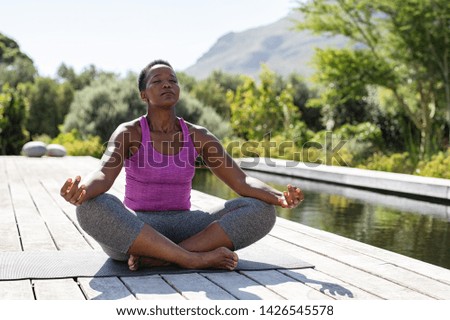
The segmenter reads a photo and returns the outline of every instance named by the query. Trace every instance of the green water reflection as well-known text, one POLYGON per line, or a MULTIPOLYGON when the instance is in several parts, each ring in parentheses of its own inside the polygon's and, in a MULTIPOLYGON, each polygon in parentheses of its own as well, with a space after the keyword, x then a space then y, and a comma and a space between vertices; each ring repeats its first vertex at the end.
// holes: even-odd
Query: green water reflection
MULTIPOLYGON (((395 252, 450 269, 450 228, 449 207, 444 205, 431 203, 355 189, 315 182, 300 180, 254 172, 249 172, 250 175, 257 177, 278 189, 284 189, 288 182, 302 187, 305 195, 305 202, 299 207, 292 210, 277 208, 279 216, 308 226, 327 231, 395 252)), ((229 199, 237 196, 234 192, 221 182, 206 169, 198 169, 193 182, 193 188, 222 198, 229 199)))

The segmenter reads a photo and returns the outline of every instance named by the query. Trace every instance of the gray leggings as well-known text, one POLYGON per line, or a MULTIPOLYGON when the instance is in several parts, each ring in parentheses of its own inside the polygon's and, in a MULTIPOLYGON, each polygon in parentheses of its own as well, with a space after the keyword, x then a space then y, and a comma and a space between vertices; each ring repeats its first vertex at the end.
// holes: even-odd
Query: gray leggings
POLYGON ((149 225, 174 242, 178 243, 198 233, 207 227, 212 222, 217 221, 232 242, 235 250, 245 247, 257 241, 269 233, 275 223, 276 217, 275 207, 257 199, 244 197, 230 200, 210 212, 198 210, 186 211, 179 211, 135 212, 125 207, 118 198, 110 194, 105 193, 85 202, 76 208, 77 218, 81 227, 100 244, 105 252, 112 258, 116 260, 128 260, 127 252, 145 224, 149 225))

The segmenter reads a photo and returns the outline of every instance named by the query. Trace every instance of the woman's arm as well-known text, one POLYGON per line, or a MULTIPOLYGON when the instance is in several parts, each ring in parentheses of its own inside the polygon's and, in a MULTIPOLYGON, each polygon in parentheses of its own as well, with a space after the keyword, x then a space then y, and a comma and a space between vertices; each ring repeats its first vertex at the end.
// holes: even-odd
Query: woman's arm
POLYGON ((122 125, 115 130, 110 139, 106 150, 102 157, 100 166, 88 175, 82 185, 80 185, 81 177, 77 176, 74 180, 70 178, 66 180, 60 191, 62 197, 67 201, 75 205, 80 205, 85 201, 105 192, 109 190, 122 169, 125 157, 130 150, 131 140, 130 126, 122 125))
POLYGON ((287 208, 292 208, 298 205, 304 198, 303 192, 298 188, 288 185, 286 190, 282 192, 271 187, 258 179, 248 176, 231 157, 216 137, 207 130, 203 128, 196 128, 194 138, 203 159, 212 172, 232 189, 240 195, 259 199, 271 204, 278 205, 287 208))

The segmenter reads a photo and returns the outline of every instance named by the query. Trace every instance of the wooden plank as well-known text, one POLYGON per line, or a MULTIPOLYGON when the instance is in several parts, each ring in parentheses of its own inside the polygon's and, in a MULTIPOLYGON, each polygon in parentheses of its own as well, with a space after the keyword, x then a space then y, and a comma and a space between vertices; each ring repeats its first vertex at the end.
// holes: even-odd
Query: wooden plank
POLYGON ((59 185, 54 177, 48 177, 46 178, 40 179, 40 182, 49 195, 52 199, 54 203, 58 206, 71 221, 75 223, 76 221, 76 215, 75 211, 76 207, 63 199, 60 195, 60 190, 63 185, 59 185))
POLYGON ((220 273, 203 273, 202 275, 234 296, 240 300, 281 300, 284 298, 276 293, 268 289, 247 277, 243 275, 236 272, 224 272, 220 273))
POLYGON ((351 249, 363 255, 368 255, 409 270, 426 276, 445 283, 450 284, 450 270, 434 265, 415 259, 390 251, 337 235, 310 227, 284 219, 280 218, 277 221, 277 225, 294 231, 312 236, 322 240, 331 242, 338 245, 351 249))
POLYGON ((10 158, 7 158, 6 165, 8 178, 8 182, 10 187, 11 196, 14 209, 24 250, 44 251, 51 250, 56 250, 56 247, 47 228, 45 223, 34 205, 33 201, 29 194, 27 189, 15 165, 10 158))
POLYGON ((7 251, 22 251, 21 241, 18 233, 17 224, 9 222, 5 222, 0 219, 0 232, 1 236, 0 247, 0 252, 7 251))
POLYGON ((22 248, 19 231, 17 225, 11 197, 8 182, 6 170, 6 165, 4 157, 0 157, 0 162, 0 233, 2 236, 2 241, 0 241, 0 251, 21 251, 22 248))
MULTIPOLYGON (((278 239, 280 246, 284 246, 283 249, 293 255, 296 255, 309 262, 315 265, 315 269, 344 282, 353 284, 354 286, 381 298, 386 299, 431 299, 431 297, 415 291, 387 280, 382 277, 375 275, 369 273, 342 262, 335 260, 333 256, 326 256, 320 252, 316 252, 299 246, 293 242, 291 246, 285 246, 286 241, 289 241, 287 234, 284 240, 278 239)), ((308 246, 307 242, 305 245, 308 246)))
POLYGON ((390 281, 437 299, 450 299, 450 285, 445 284, 438 281, 406 269, 392 265, 383 260, 362 254, 347 247, 343 247, 330 242, 288 229, 280 227, 275 227, 272 233, 282 239, 288 239, 293 242, 304 244, 309 249, 318 252, 322 252, 326 255, 344 263, 349 264, 357 268, 386 279, 390 281))
POLYGON ((246 271, 240 272, 255 281, 286 299, 291 300, 295 299, 298 300, 330 300, 332 298, 324 294, 319 291, 307 286, 302 283, 275 270, 265 270, 261 271, 246 271))
POLYGON ((7 157, 14 160, 24 170, 28 170, 28 174, 31 170, 32 175, 38 179, 49 177, 49 173, 58 180, 61 185, 69 177, 73 178, 77 175, 85 176, 88 173, 98 165, 98 159, 91 157, 86 157, 82 156, 78 157, 67 156, 62 158, 52 157, 37 158, 21 157, 7 157))
POLYGON ((152 276, 132 277, 122 277, 121 279, 128 289, 137 299, 142 300, 185 300, 185 298, 173 288, 163 279, 158 275, 150 275, 152 276))
POLYGON ((16 280, 14 281, 0 281, 0 300, 34 300, 34 297, 32 287, 30 280, 16 280))
POLYGON ((19 228, 21 236, 22 243, 24 251, 53 251, 57 249, 46 226, 44 222, 40 221, 36 221, 34 222, 29 220, 27 221, 22 217, 18 219, 19 223, 19 228))
POLYGON ((36 296, 36 300, 85 300, 85 298, 77 283, 71 277, 66 279, 60 279, 38 280, 33 280, 34 291, 36 296))
POLYGON ((193 273, 191 274, 163 274, 161 275, 165 280, 185 297, 189 300, 235 300, 236 298, 198 273, 193 273))
POLYGON ((450 300, 450 285, 438 281, 422 275, 391 264, 385 264, 377 268, 373 267, 367 268, 374 274, 382 275, 385 278, 397 283, 401 284, 416 291, 428 295, 437 299, 446 300, 450 300))
POLYGON ((87 277, 79 278, 78 277, 78 281, 82 290, 87 298, 91 300, 137 300, 133 295, 121 281, 116 277, 101 277, 97 278, 87 277))
POLYGON ((54 202, 64 214, 69 219, 76 229, 78 233, 80 233, 89 246, 95 250, 102 250, 101 246, 89 235, 82 229, 77 220, 76 215, 76 207, 63 199, 59 194, 60 188, 61 188, 53 178, 48 178, 40 180, 43 187, 48 193, 54 202))
POLYGON ((58 249, 59 250, 88 250, 92 248, 77 228, 75 224, 65 215, 63 211, 58 208, 47 192, 40 183, 25 180, 31 191, 33 200, 37 207, 47 226, 58 249))
MULTIPOLYGON (((5 222, 10 222, 15 223, 15 219, 13 210, 13 206, 10 193, 7 176, 6 172, 6 168, 0 168, 0 206, 2 210, 0 212, 0 218, 5 222)), ((4 167, 4 159, 0 158, 0 162, 4 167)))
POLYGON ((2 235, 2 239, 0 242, 0 251, 21 251, 22 248, 19 231, 17 225, 12 203, 10 196, 9 189, 5 184, 0 184, 0 208, 1 206, 0 215, 0 234, 2 235))
POLYGON ((337 300, 357 300, 368 299, 373 300, 381 298, 358 288, 352 285, 313 269, 306 269, 279 270, 280 272, 301 282, 308 286, 317 290, 337 300))

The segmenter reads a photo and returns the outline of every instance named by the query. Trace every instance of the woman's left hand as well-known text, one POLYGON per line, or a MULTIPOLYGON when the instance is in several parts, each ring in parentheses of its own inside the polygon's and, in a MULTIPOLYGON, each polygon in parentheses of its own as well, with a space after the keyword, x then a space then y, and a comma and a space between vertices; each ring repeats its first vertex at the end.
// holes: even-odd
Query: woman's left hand
POLYGON ((281 207, 286 208, 294 208, 300 204, 304 199, 304 195, 300 188, 295 187, 291 185, 286 186, 288 190, 283 192, 283 196, 279 197, 278 202, 281 207))

